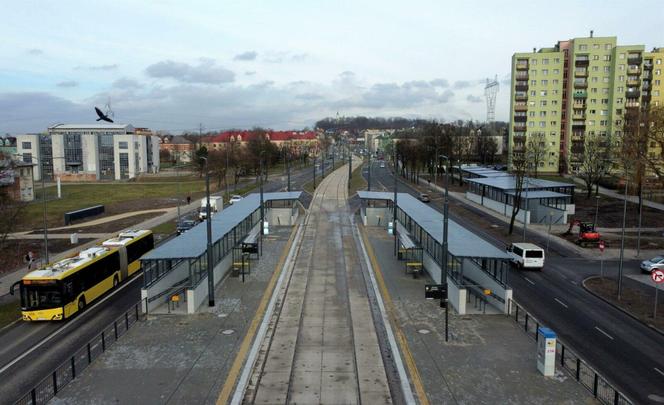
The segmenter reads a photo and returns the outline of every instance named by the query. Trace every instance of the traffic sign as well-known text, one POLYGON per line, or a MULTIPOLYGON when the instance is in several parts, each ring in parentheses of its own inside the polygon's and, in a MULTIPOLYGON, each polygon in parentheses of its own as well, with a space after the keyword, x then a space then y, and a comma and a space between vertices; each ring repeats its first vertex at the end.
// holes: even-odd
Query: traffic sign
POLYGON ((605 248, 605 244, 604 241, 600 241, 598 245, 600 251, 603 252, 605 248))
POLYGON ((662 270, 655 270, 651 273, 651 277, 654 282, 658 284, 664 282, 664 271, 662 270))

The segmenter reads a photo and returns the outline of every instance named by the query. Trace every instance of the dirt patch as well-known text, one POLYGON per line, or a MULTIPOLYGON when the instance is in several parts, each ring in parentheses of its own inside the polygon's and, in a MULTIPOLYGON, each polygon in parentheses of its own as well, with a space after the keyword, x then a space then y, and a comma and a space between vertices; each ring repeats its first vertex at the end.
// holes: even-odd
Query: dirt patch
MULTIPOLYGON (((6 240, 0 251, 0 255, 3 259, 3 264, 0 268, 0 274, 4 274, 9 273, 28 264, 24 262, 24 258, 28 251, 33 251, 37 264, 39 264, 43 258, 43 247, 44 241, 41 239, 31 239, 13 240, 6 240)), ((55 254, 80 246, 91 241, 93 239, 79 239, 79 243, 75 245, 71 244, 69 239, 49 239, 48 244, 50 260, 52 260, 55 254)))
MULTIPOLYGON (((664 249, 664 238, 660 232, 641 232, 640 247, 642 249, 664 249)), ((602 232, 601 236, 606 248, 620 248, 621 242, 621 232, 612 233, 602 232)), ((637 233, 629 231, 625 235, 625 248, 630 249, 636 249, 638 240, 637 233)), ((564 233, 555 235, 576 244, 579 235, 576 234, 567 234, 564 233)), ((588 244, 585 248, 596 249, 597 246, 588 244)))
POLYGON ((658 299, 657 318, 653 318, 654 310, 654 303, 655 291, 654 287, 648 287, 636 281, 626 278, 623 279, 623 287, 620 302, 617 297, 617 291, 618 287, 617 280, 610 278, 593 277, 583 282, 586 288, 636 317, 642 322, 648 325, 654 326, 661 330, 664 330, 664 289, 660 288, 658 299))
MULTIPOLYGON (((624 202, 623 200, 600 195, 597 223, 597 227, 615 228, 622 227, 623 210, 624 202)), ((593 222, 595 216, 597 200, 594 196, 588 199, 585 195, 576 193, 575 200, 576 212, 573 218, 588 222, 593 222)), ((642 212, 642 227, 664 227, 664 213, 659 210, 644 206, 642 212)), ((626 227, 638 227, 638 204, 627 201, 626 227)))

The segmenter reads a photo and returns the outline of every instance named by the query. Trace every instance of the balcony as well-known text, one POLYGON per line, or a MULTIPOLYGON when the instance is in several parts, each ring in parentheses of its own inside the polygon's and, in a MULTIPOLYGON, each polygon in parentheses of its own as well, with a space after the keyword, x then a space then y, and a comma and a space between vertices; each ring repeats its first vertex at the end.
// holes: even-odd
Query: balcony
POLYGON ((584 56, 582 57, 577 57, 575 60, 575 66, 578 67, 584 66, 588 66, 590 61, 589 58, 590 57, 584 56))
POLYGON ((586 122, 582 120, 580 121, 573 121, 572 124, 572 128, 578 130, 584 130, 586 125, 585 123, 586 122))
POLYGON ((515 91, 526 91, 528 90, 528 86, 527 81, 524 85, 524 83, 520 83, 517 82, 516 86, 515 84, 515 91))
POLYGON ((629 89, 625 94, 626 98, 636 98, 640 97, 640 92, 638 89, 630 91, 629 89))
POLYGON ((525 104, 515 104, 514 109, 516 111, 524 112, 528 110, 528 106, 525 104))
POLYGON ((580 69, 582 70, 576 69, 574 73, 574 76, 577 77, 587 77, 588 75, 588 70, 586 69, 580 69))
POLYGON ((630 65, 639 65, 641 64, 643 60, 641 55, 628 55, 627 58, 627 63, 630 65))
POLYGON ((578 113, 575 112, 572 116, 572 119, 575 120, 585 120, 586 116, 585 111, 578 113))
POLYGON ((513 118, 513 120, 515 123, 520 122, 524 122, 524 124, 527 120, 527 116, 526 115, 520 116, 521 115, 516 115, 513 118))
POLYGON ((527 101, 528 99, 528 95, 526 94, 516 94, 515 96, 515 100, 518 101, 527 101))
POLYGON ((649 103, 651 100, 651 94, 644 94, 641 99, 645 103, 649 103))
POLYGON ((516 70, 519 71, 524 70, 528 70, 529 66, 528 63, 521 63, 517 62, 516 65, 516 70))
POLYGON ((636 108, 640 107, 640 102, 636 101, 629 101, 631 102, 626 102, 625 105, 626 108, 636 108))
POLYGON ((587 98, 587 92, 585 91, 574 91, 573 94, 573 98, 587 98))
POLYGON ((576 131, 572 133, 572 141, 583 141, 583 140, 585 136, 585 132, 581 131, 576 131))
POLYGON ((528 80, 529 78, 529 73, 526 71, 519 71, 521 72, 517 72, 515 76, 516 80, 528 80))
POLYGON ((630 74, 639 74, 641 70, 640 71, 640 66, 636 65, 629 65, 627 69, 627 73, 630 74))
POLYGON ((516 132, 522 132, 526 131, 526 127, 525 123, 515 122, 513 126, 513 131, 516 132), (524 125, 521 125, 522 124, 524 125))
POLYGON ((638 78, 628 78, 626 82, 627 85, 630 86, 639 86, 640 84, 640 79, 638 78))
POLYGON ((587 88, 588 86, 588 82, 585 80, 575 80, 574 83, 574 88, 587 88))
POLYGON ((646 70, 651 70, 653 69, 653 65, 652 61, 645 61, 643 65, 645 71, 646 70))

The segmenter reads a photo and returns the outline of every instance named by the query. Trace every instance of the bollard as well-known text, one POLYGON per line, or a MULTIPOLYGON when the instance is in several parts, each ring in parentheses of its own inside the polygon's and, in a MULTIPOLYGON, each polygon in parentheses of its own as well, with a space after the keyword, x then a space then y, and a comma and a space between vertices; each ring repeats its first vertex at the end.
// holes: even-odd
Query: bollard
POLYGON ((88 364, 90 364, 92 360, 91 355, 91 347, 89 342, 87 345, 87 352, 88 360, 88 364))
POLYGON ((75 358, 73 355, 71 358, 72 376, 72 380, 76 378, 75 360, 75 358))
POLYGON ((118 338, 118 332, 117 323, 118 322, 114 321, 114 325, 115 339, 117 342, 118 338))
POLYGON ((57 395, 58 391, 57 384, 57 370, 53 372, 52 377, 53 383, 53 387, 54 395, 57 395))
POLYGON ((101 334, 102 346, 102 352, 104 352, 106 347, 105 344, 105 337, 104 332, 103 330, 101 334))
POLYGON ((593 393, 596 398, 598 394, 598 374, 596 373, 594 373, 594 374, 593 393))
POLYGON ((576 362, 576 378, 578 382, 580 379, 580 358, 577 357, 576 362))

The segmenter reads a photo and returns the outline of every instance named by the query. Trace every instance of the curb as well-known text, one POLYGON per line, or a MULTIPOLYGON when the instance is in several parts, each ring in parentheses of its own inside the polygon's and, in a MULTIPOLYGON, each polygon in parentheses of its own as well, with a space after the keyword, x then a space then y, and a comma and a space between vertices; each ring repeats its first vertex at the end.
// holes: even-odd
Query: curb
POLYGON ((590 289, 586 285, 586 281, 591 279, 598 278, 598 276, 590 276, 583 280, 582 283, 584 290, 588 292, 592 295, 598 298, 616 309, 624 313, 645 326, 664 336, 664 330, 658 328, 652 325, 646 323, 635 315, 629 311, 608 300, 590 289))

